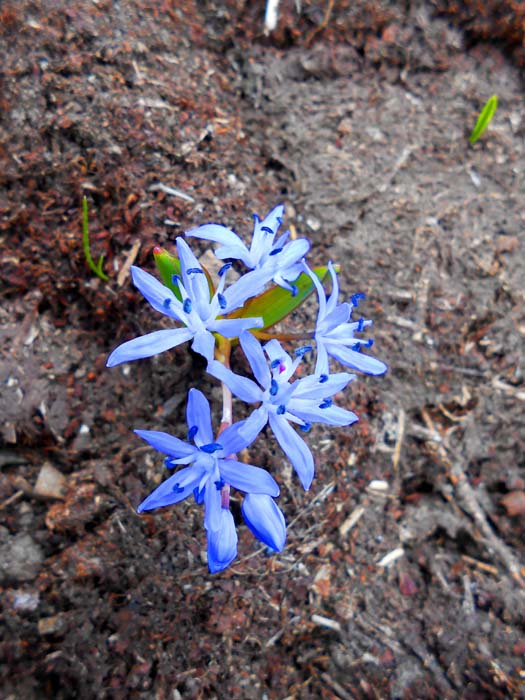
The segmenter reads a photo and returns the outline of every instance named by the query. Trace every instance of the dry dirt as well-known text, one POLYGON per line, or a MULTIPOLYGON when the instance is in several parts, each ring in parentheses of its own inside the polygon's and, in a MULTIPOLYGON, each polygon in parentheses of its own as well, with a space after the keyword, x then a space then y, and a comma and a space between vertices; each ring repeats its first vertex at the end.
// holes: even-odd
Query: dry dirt
POLYGON ((523 5, 515 2, 322 2, 282 2, 277 32, 263 36, 264 3, 98 0, 68 3, 21 0, 0 6, 0 247, 0 416, 0 695, 3 700, 66 699, 415 700, 525 698, 525 419, 524 350, 525 108, 520 70, 525 62, 523 5), (367 292, 362 313, 374 319, 375 353, 391 367, 384 378, 359 378, 343 401, 362 418, 350 430, 315 429, 309 436, 318 467, 312 491, 304 495, 271 439, 251 446, 249 461, 271 469, 282 485, 281 504, 289 525, 285 552, 269 558, 240 524, 239 557, 229 571, 210 577, 203 559, 205 543, 201 509, 188 502, 147 517, 135 514, 136 505, 163 477, 162 460, 133 436, 133 427, 183 432, 187 388, 203 387, 219 409, 220 391, 187 348, 109 371, 104 367, 108 353, 121 341, 161 325, 130 282, 126 267, 131 261, 153 271, 152 248, 170 245, 178 232, 213 219, 248 235, 251 212, 264 213, 280 201, 286 205, 286 223, 312 239, 312 262, 339 261, 344 292, 367 292), (92 276, 82 250, 80 204, 83 193, 89 198, 92 256, 105 255, 106 283, 92 276), (467 139, 482 104, 494 93, 500 101, 493 123, 473 147, 467 139), (34 487, 42 472, 57 478, 53 498, 34 487), (181 190, 187 198, 166 195, 157 183, 181 190))

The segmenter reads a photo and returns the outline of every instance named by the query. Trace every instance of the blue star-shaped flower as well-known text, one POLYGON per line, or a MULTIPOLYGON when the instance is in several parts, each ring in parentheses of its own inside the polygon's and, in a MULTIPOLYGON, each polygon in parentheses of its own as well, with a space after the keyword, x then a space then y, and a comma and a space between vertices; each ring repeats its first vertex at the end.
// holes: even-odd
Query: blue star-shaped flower
POLYGON ((271 340, 263 347, 270 361, 269 367, 262 348, 252 334, 246 331, 238 339, 249 362, 257 382, 245 377, 238 376, 215 359, 208 366, 208 372, 227 385, 232 392, 243 401, 262 404, 250 416, 253 428, 261 430, 268 422, 279 444, 290 460, 299 477, 304 488, 309 490, 314 474, 314 461, 309 448, 289 423, 296 423, 306 432, 314 421, 335 426, 347 426, 358 420, 354 413, 333 404, 332 397, 344 388, 355 376, 347 373, 320 376, 312 375, 289 382, 308 347, 297 350, 295 360, 288 355, 277 340, 271 340))
POLYGON ((319 308, 314 338, 315 338, 317 352, 316 369, 316 375, 329 375, 329 355, 333 357, 343 365, 373 375, 381 375, 387 371, 387 365, 375 358, 361 352, 362 347, 368 348, 373 344, 372 340, 364 341, 354 337, 354 333, 359 333, 372 324, 370 320, 351 321, 353 309, 358 306, 359 300, 363 298, 364 294, 355 294, 351 299, 351 304, 346 302, 338 304, 339 287, 337 274, 331 262, 328 266, 332 281, 332 291, 328 300, 325 291, 317 276, 303 263, 304 269, 309 275, 314 283, 318 294, 319 308))
POLYGON ((180 465, 186 465, 157 487, 138 507, 138 513, 175 504, 194 494, 196 501, 205 505, 205 526, 208 537, 208 563, 210 571, 214 573, 227 567, 235 558, 237 551, 237 536, 234 521, 229 508, 229 485, 247 494, 242 509, 248 528, 262 541, 276 551, 281 551, 284 546, 285 536, 284 518, 272 499, 279 495, 279 487, 271 475, 264 469, 237 461, 230 456, 243 449, 255 439, 259 431, 257 422, 250 418, 232 425, 225 430, 214 441, 209 403, 203 394, 198 389, 190 389, 187 407, 188 441, 184 441, 163 432, 143 430, 135 430, 136 434, 167 456, 166 465, 170 468, 180 465))
POLYGON ((223 295, 227 270, 223 268, 218 286, 211 300, 207 278, 200 264, 184 240, 178 237, 176 242, 181 266, 181 276, 176 280, 183 300, 179 301, 172 291, 147 272, 133 266, 131 270, 134 283, 154 309, 178 322, 185 327, 159 330, 126 342, 116 348, 109 357, 107 363, 109 367, 133 360, 152 356, 192 339, 192 348, 209 360, 213 357, 215 343, 214 332, 228 338, 236 337, 247 328, 262 327, 263 321, 259 318, 229 319, 219 318, 242 305, 235 291, 235 282, 230 288, 228 299, 223 295))
POLYGON ((239 259, 251 270, 241 277, 233 288, 226 290, 225 296, 230 306, 238 302, 240 307, 247 299, 260 293, 271 279, 277 284, 294 292, 295 288, 293 283, 302 272, 301 260, 309 250, 310 244, 306 239, 298 239, 288 242, 289 232, 285 233, 276 240, 276 234, 282 222, 285 207, 278 205, 262 220, 254 213, 254 229, 250 249, 236 233, 224 226, 216 224, 207 224, 186 232, 186 236, 190 236, 213 241, 220 244, 215 253, 219 259, 239 259))

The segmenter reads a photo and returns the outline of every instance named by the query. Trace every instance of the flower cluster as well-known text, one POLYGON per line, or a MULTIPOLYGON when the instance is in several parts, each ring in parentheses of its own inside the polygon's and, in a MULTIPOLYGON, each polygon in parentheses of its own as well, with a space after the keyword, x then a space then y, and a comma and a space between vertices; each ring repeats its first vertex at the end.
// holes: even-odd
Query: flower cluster
POLYGON ((158 330, 123 343, 108 356, 108 367, 157 354, 191 340, 191 348, 206 359, 208 373, 223 385, 223 419, 214 435, 210 405, 201 390, 190 388, 187 404, 187 440, 154 430, 135 430, 136 434, 164 455, 167 469, 177 469, 137 507, 140 512, 175 504, 192 495, 198 504, 204 504, 204 524, 207 534, 208 565, 212 574, 229 566, 237 555, 237 533, 230 507, 230 488, 243 492, 242 513, 249 530, 272 551, 282 551, 286 538, 285 518, 274 500, 279 494, 279 485, 265 469, 238 461, 235 455, 253 443, 267 424, 292 465, 305 491, 309 489, 315 474, 314 457, 300 433, 308 433, 313 423, 347 427, 359 419, 354 413, 335 404, 333 398, 355 378, 355 374, 333 370, 334 363, 372 375, 384 374, 387 365, 362 351, 373 343, 357 337, 372 321, 352 317, 364 294, 356 294, 339 304, 339 286, 336 267, 331 262, 325 267, 310 268, 305 259, 311 244, 305 239, 292 238, 289 231, 278 236, 285 208, 279 204, 262 220, 256 215, 250 248, 230 229, 213 223, 186 232, 186 237, 204 239, 219 245, 214 254, 224 263, 215 282, 183 238, 176 238, 177 257, 155 248, 155 260, 163 282, 137 267, 131 268, 133 282, 154 309, 173 320, 174 328, 158 330), (319 302, 315 328, 294 333, 279 332, 274 329, 315 290, 319 302), (254 379, 236 374, 230 367, 230 350, 237 341, 246 357, 254 379), (232 395, 254 407, 247 419, 233 422, 232 395), (247 270, 231 284, 225 284, 233 261, 247 270), (305 356, 315 350, 314 372, 305 375, 305 365, 297 372, 305 356), (300 342, 291 355, 280 342, 300 342), (331 281, 331 292, 328 297, 323 284, 326 279, 331 281))

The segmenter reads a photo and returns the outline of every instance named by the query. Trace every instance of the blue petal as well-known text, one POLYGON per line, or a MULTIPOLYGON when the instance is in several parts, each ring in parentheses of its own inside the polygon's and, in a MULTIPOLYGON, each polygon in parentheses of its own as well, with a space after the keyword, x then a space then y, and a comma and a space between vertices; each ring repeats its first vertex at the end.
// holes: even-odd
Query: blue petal
POLYGON ((277 205, 261 222, 256 215, 255 220, 252 241, 250 248, 251 258, 251 263, 250 267, 255 267, 259 262, 262 256, 271 249, 276 233, 282 222, 284 211, 284 205, 277 205))
POLYGON ((237 259, 242 261, 247 267, 251 267, 250 263, 249 252, 244 244, 237 244, 233 245, 229 245, 221 246, 215 250, 215 256, 221 260, 230 259, 237 259))
POLYGON ((214 360, 208 364, 207 371, 217 379, 227 385, 230 390, 236 396, 245 402, 252 403, 262 401, 263 393, 256 383, 251 380, 251 379, 234 374, 232 371, 216 360, 214 360))
POLYGON ((306 239, 296 239, 286 244, 281 254, 279 254, 279 269, 283 270, 289 267, 305 256, 310 248, 310 242, 306 239))
POLYGON ((228 567, 235 558, 237 554, 237 535, 233 518, 231 512, 227 509, 221 508, 219 527, 216 530, 208 531, 208 565, 210 573, 216 573, 228 567))
POLYGON ((248 527, 256 538, 275 551, 282 551, 284 547, 286 539, 286 525, 284 517, 281 511, 270 496, 258 494, 247 494, 243 501, 242 508, 243 516, 248 527))
POLYGON ((221 509, 222 511, 221 500, 221 491, 217 486, 221 480, 219 468, 217 463, 216 467, 209 475, 207 479, 204 497, 205 509, 205 515, 204 522, 205 528, 209 531, 213 531, 218 529, 220 525, 221 509))
POLYGON ((227 301, 228 309, 231 310, 241 307, 247 299, 256 296, 264 290, 265 286, 271 279, 273 274, 272 270, 260 269, 256 269, 244 274, 224 291, 224 295, 227 301))
POLYGON ((331 312, 327 313, 321 325, 322 331, 320 328, 322 334, 325 334, 336 328, 344 326, 350 317, 351 309, 351 305, 345 302, 335 307, 331 312))
POLYGON ((298 380, 294 386, 293 399, 319 399, 333 396, 343 390, 349 382, 355 379, 355 375, 344 372, 331 374, 325 382, 320 383, 318 375, 311 375, 298 380))
POLYGON ((168 478, 143 501, 138 507, 137 511, 140 513, 144 511, 175 504, 185 499, 190 495, 202 476, 202 472, 192 466, 184 468, 168 478))
POLYGON ((167 329, 159 330, 131 340, 124 343, 117 347, 110 355, 107 361, 107 366, 112 367, 122 363, 138 359, 147 358, 177 346, 189 340, 193 337, 193 333, 187 328, 181 328, 177 329, 167 329))
POLYGON ((328 353, 341 363, 346 366, 350 367, 371 375, 382 375, 387 371, 388 367, 382 362, 375 358, 353 350, 344 346, 334 344, 325 342, 325 347, 328 353))
POLYGON ((316 360, 315 373, 317 377, 324 376, 329 376, 329 365, 328 354, 322 342, 319 342, 316 338, 316 350, 317 356, 316 360))
POLYGON ((213 359, 215 346, 215 337, 208 331, 201 331, 195 334, 192 344, 192 349, 196 352, 204 357, 208 362, 213 359))
POLYGON ((177 320, 181 320, 180 310, 180 303, 170 289, 164 285, 153 276, 147 272, 135 266, 131 266, 131 272, 133 281, 135 285, 151 305, 154 308, 161 313, 177 320), (169 299, 169 304, 164 303, 169 299))
POLYGON ((284 417, 269 413, 269 420, 270 426, 279 444, 289 459, 298 475, 304 489, 308 490, 312 482, 314 474, 314 464, 312 455, 309 449, 305 443, 288 423, 284 417))
POLYGON ((225 245, 241 245, 245 247, 238 235, 231 230, 224 226, 216 224, 206 224, 185 232, 185 236, 209 240, 225 245))
POLYGON ((209 402, 201 391, 192 387, 188 393, 188 398, 186 412, 187 423, 189 430, 195 425, 198 429, 195 438, 195 444, 199 447, 213 442, 214 438, 212 426, 211 414, 209 402))
POLYGON ((335 311, 339 294, 339 284, 338 280, 337 273, 331 261, 328 264, 329 269, 332 280, 332 291, 329 299, 327 303, 327 316, 331 316, 334 311, 335 311))
POLYGON ((242 348, 249 362, 251 368, 255 377, 263 389, 267 389, 270 385, 271 380, 271 376, 265 356, 259 341, 249 332, 243 332, 239 339, 242 348))
POLYGON ((323 424, 335 426, 345 426, 350 425, 358 420, 358 417, 352 412, 337 406, 332 405, 326 408, 319 408, 319 401, 297 399, 291 399, 287 405, 287 411, 291 414, 296 416, 307 423, 312 423, 317 422, 323 424))
POLYGON ((176 242, 177 248, 181 264, 182 277, 184 286, 192 301, 196 303, 200 315, 204 316, 210 300, 210 291, 207 278, 205 274, 192 273, 188 274, 187 270, 198 269, 202 270, 202 267, 184 239, 177 237, 176 242))
POLYGON ((266 494, 270 496, 278 496, 280 491, 277 483, 271 475, 264 469, 248 464, 238 462, 233 460, 224 459, 219 462, 221 476, 225 482, 230 484, 235 488, 246 493, 251 493, 266 494))
POLYGON ((242 332, 251 328, 262 328, 264 324, 263 319, 257 317, 255 318, 221 319, 216 320, 209 323, 208 327, 211 331, 215 331, 227 338, 234 338, 239 336, 242 332))
POLYGON ((223 446, 223 452, 224 456, 236 453, 248 446, 254 441, 264 426, 267 422, 268 414, 267 409, 263 406, 253 411, 248 419, 235 423, 223 431, 218 439, 223 446))
POLYGON ((134 432, 153 447, 162 453, 171 456, 178 460, 183 459, 188 463, 193 460, 198 453, 198 449, 192 445, 164 432, 145 430, 135 430, 134 432))

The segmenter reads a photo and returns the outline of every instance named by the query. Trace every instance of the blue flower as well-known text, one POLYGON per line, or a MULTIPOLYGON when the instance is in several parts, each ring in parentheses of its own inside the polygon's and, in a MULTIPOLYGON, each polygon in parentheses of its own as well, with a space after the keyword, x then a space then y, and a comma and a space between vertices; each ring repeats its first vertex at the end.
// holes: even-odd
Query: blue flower
POLYGON ((337 274, 331 262, 328 266, 332 279, 332 292, 328 300, 324 289, 317 276, 304 263, 304 270, 309 274, 317 289, 319 304, 319 309, 315 333, 315 339, 317 352, 316 375, 329 375, 329 355, 345 366, 373 375, 381 375, 387 371, 387 365, 375 358, 361 352, 361 348, 370 348, 374 342, 370 339, 365 341, 354 337, 355 332, 359 333, 372 324, 370 320, 351 321, 353 309, 357 307, 360 299, 364 298, 364 294, 354 294, 350 303, 337 304, 339 289, 337 274))
POLYGON ((116 348, 108 358, 107 366, 111 367, 132 360, 149 357, 174 347, 188 340, 192 340, 192 348, 209 360, 213 357, 215 342, 213 332, 228 338, 236 337, 247 328, 262 327, 264 321, 259 318, 229 319, 217 318, 242 305, 233 288, 229 295, 230 303, 223 294, 226 276, 224 268, 217 288, 211 300, 207 278, 200 264, 184 240, 179 237, 176 242, 181 266, 181 276, 176 280, 183 300, 178 300, 174 293, 150 274, 136 267, 131 268, 133 282, 155 310, 184 325, 180 328, 158 330, 126 342, 116 348))
POLYGON ((205 518, 204 522, 208 537, 208 562, 211 573, 225 569, 237 555, 237 538, 234 522, 229 509, 229 485, 249 495, 268 497, 260 501, 256 498, 253 503, 263 503, 258 513, 253 511, 252 501, 248 501, 246 521, 252 532, 261 534, 265 543, 277 550, 284 544, 281 531, 276 523, 279 519, 268 500, 279 495, 279 486, 267 471, 252 465, 241 463, 229 457, 251 443, 259 432, 257 423, 251 418, 231 425, 214 440, 209 403, 203 394, 198 389, 190 389, 187 406, 188 442, 162 432, 136 429, 135 433, 160 452, 167 455, 166 466, 172 468, 178 465, 185 465, 153 491, 138 507, 138 513, 175 504, 193 494, 198 503, 205 503, 205 518))
POLYGON ((207 224, 186 232, 186 236, 210 240, 220 244, 215 253, 219 259, 239 259, 251 270, 237 281, 230 289, 226 290, 225 296, 231 308, 237 303, 239 307, 249 298, 259 294, 271 279, 278 285, 295 292, 294 282, 303 270, 300 262, 309 250, 310 244, 306 239, 298 239, 288 242, 289 232, 285 233, 276 240, 276 234, 282 222, 285 207, 278 205, 262 220, 254 213, 254 228, 252 242, 249 249, 239 236, 227 227, 216 224, 207 224))
POLYGON ((310 375, 293 382, 289 382, 304 354, 312 348, 306 347, 298 350, 293 360, 274 338, 263 346, 270 361, 269 367, 261 346, 251 333, 244 332, 238 339, 249 362, 257 382, 245 377, 238 376, 215 359, 208 366, 208 372, 227 385, 232 392, 243 401, 261 404, 249 418, 253 430, 262 428, 268 422, 277 440, 296 471, 305 490, 309 490, 314 474, 314 461, 309 448, 289 423, 295 423, 304 431, 308 430, 314 421, 334 426, 347 426, 358 420, 357 416, 350 411, 334 405, 331 398, 345 387, 355 376, 344 372, 327 376, 310 375))

